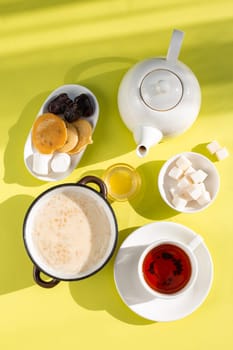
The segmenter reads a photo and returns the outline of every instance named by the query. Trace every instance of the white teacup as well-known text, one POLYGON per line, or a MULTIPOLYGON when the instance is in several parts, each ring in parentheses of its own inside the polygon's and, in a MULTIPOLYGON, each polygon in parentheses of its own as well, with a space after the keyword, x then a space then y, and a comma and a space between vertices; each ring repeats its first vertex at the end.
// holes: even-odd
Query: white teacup
POLYGON ((166 299, 177 297, 185 293, 193 287, 196 281, 198 273, 198 263, 195 254, 195 250, 203 240, 201 236, 197 235, 188 245, 175 240, 159 240, 149 245, 143 252, 140 257, 138 265, 138 273, 140 281, 144 288, 155 297, 166 299))

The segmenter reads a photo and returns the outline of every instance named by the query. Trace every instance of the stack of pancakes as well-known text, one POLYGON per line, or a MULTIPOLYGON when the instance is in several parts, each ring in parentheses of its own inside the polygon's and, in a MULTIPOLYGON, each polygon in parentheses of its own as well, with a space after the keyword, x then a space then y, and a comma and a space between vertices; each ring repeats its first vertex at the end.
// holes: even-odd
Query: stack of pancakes
POLYGON ((39 153, 44 154, 52 154, 55 152, 67 153, 71 155, 76 154, 83 150, 85 146, 92 143, 92 125, 86 120, 81 118, 71 123, 64 120, 59 116, 52 113, 44 113, 36 119, 33 125, 32 132, 32 143, 34 147, 39 153))

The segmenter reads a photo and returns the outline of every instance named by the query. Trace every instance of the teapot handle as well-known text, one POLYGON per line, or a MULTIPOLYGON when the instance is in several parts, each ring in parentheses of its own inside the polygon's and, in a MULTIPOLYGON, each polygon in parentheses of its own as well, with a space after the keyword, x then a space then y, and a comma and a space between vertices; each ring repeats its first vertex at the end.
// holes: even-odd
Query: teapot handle
POLYGON ((182 44, 184 35, 184 32, 174 29, 172 35, 172 36, 168 50, 166 59, 171 63, 177 63, 175 62, 179 59, 178 58, 182 44))

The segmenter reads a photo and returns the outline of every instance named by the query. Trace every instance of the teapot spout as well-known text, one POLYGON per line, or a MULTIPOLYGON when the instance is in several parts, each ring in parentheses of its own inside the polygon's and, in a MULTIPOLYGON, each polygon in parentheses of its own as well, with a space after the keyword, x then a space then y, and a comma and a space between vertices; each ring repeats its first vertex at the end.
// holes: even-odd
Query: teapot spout
POLYGON ((134 137, 137 144, 136 152, 138 156, 142 158, 146 156, 148 152, 150 147, 160 142, 163 137, 163 136, 162 132, 158 129, 150 126, 141 126, 136 129, 134 133, 134 137))

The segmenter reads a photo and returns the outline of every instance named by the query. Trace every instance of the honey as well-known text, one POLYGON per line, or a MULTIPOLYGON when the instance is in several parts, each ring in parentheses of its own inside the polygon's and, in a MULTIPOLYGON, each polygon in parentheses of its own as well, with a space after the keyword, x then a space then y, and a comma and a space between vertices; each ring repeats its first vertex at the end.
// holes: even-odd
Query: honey
POLYGON ((108 168, 104 174, 103 179, 106 184, 108 191, 108 195, 110 199, 120 201, 124 201, 130 199, 135 196, 138 191, 140 187, 141 180, 139 175, 134 168, 127 164, 121 163, 120 164, 116 164, 108 168))

